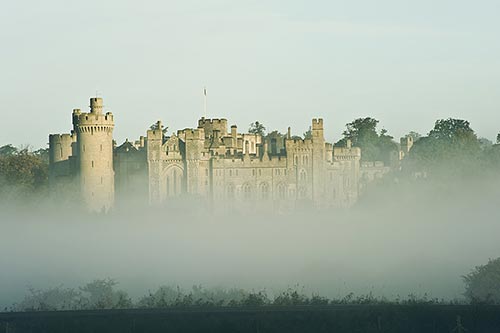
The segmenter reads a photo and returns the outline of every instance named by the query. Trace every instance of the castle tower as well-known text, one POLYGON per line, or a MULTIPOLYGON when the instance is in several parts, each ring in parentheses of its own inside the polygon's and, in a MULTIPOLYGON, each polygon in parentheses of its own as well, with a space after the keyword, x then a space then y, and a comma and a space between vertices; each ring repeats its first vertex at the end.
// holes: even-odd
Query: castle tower
POLYGON ((325 164, 325 153, 326 149, 325 144, 323 123, 323 119, 319 118, 317 119, 313 119, 311 128, 312 132, 312 144, 313 148, 312 155, 312 199, 316 204, 320 204, 320 202, 324 197, 325 164))
POLYGON ((90 113, 83 113, 77 109, 73 111, 73 119, 74 131, 77 136, 77 147, 78 157, 77 161, 78 179, 81 191, 81 197, 88 209, 96 212, 107 211, 113 206, 114 200, 114 181, 113 158, 113 135, 114 121, 112 113, 103 114, 103 102, 102 98, 95 97, 90 99, 90 113))

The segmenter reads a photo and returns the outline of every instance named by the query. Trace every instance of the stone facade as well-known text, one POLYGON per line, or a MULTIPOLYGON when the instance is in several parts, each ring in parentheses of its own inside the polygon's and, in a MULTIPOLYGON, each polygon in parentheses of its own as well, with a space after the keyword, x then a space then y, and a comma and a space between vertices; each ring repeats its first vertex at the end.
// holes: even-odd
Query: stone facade
MULTIPOLYGON (((323 119, 313 119, 311 125, 311 137, 307 139, 292 137, 290 127, 285 135, 276 131, 266 136, 249 133, 239 133, 236 124, 229 127, 226 119, 199 119, 197 127, 180 130, 169 136, 163 134, 161 122, 157 123, 154 130, 148 130, 145 136, 134 142, 127 141, 118 147, 113 147, 112 135, 114 126, 113 114, 102 114, 102 98, 91 98, 89 113, 83 113, 78 109, 73 110, 73 130, 71 134, 49 135, 50 155, 50 185, 55 196, 66 191, 75 194, 90 211, 106 211, 114 206, 116 192, 117 205, 131 200, 135 203, 142 202, 155 206, 174 201, 180 198, 187 198, 204 202, 215 209, 225 210, 240 207, 252 209, 287 209, 299 206, 330 207, 347 207, 356 202, 364 172, 360 164, 361 150, 348 144, 344 147, 335 147, 324 139, 323 119)), ((373 171, 373 166, 367 168, 367 172, 373 171)))

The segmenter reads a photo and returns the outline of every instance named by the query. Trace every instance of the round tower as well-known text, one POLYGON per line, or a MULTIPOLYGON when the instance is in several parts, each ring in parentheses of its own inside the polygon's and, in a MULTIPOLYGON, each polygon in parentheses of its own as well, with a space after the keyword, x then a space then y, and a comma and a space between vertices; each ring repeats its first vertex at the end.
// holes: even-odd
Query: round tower
POLYGON ((78 110, 73 111, 73 120, 74 130, 77 135, 78 167, 78 175, 80 184, 82 199, 89 210, 98 212, 103 211, 107 211, 113 206, 114 200, 114 181, 113 158, 113 134, 114 122, 112 113, 103 114, 103 102, 102 98, 95 97, 90 99, 90 113, 82 113, 78 110))

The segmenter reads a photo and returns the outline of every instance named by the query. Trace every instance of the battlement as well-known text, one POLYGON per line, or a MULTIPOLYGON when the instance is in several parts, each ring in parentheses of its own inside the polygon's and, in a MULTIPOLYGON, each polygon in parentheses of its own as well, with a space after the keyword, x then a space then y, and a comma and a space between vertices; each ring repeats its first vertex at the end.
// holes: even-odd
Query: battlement
POLYGON ((312 130, 323 130, 323 119, 321 118, 313 118, 312 121, 312 130))
POLYGON ((333 155, 336 160, 357 159, 361 158, 361 149, 358 147, 333 147, 333 155))
POLYGON ((49 146, 51 146, 54 144, 68 144, 66 143, 72 144, 70 143, 77 141, 73 138, 75 137, 71 134, 66 133, 64 134, 49 134, 49 146))
POLYGON ((75 130, 79 132, 102 131, 109 131, 113 129, 114 125, 114 119, 112 113, 109 112, 105 114, 81 113, 73 114, 73 123, 75 126, 75 130))
POLYGON ((286 139, 285 141, 285 145, 287 150, 296 149, 312 149, 312 140, 310 139, 286 139))
POLYGON ((203 128, 205 132, 205 136, 208 137, 212 136, 215 130, 219 131, 220 137, 226 136, 227 134, 227 119, 221 118, 205 119, 207 118, 202 117, 198 122, 198 128, 203 128))
POLYGON ((205 139, 205 133, 204 128, 190 129, 189 128, 182 130, 178 131, 178 136, 180 137, 184 137, 185 140, 201 140, 205 139))

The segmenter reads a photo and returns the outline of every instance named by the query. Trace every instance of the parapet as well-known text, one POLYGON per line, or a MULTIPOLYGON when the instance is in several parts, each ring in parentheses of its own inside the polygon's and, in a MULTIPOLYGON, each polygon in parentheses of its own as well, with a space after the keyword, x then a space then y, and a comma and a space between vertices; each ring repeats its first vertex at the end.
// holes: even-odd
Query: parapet
POLYGON ((105 114, 102 113, 103 103, 103 99, 98 97, 90 98, 90 112, 88 113, 83 112, 79 109, 73 109, 72 117, 75 130, 80 132, 84 132, 92 130, 94 131, 109 130, 114 127, 114 120, 113 115, 110 111, 105 114))
POLYGON ((75 125, 75 129, 81 132, 85 132, 88 128, 93 127, 94 130, 103 129, 109 129, 114 127, 114 119, 112 113, 109 112, 105 114, 85 113, 73 114, 73 124, 75 125))
POLYGON ((204 140, 205 138, 205 133, 204 128, 200 127, 196 129, 191 129, 187 128, 183 130, 179 130, 177 136, 179 137, 183 137, 185 141, 190 140, 204 140))
POLYGON ((321 118, 313 118, 312 121, 312 130, 322 130, 323 128, 323 119, 321 118))
POLYGON ((202 117, 198 122, 198 128, 203 128, 205 132, 205 135, 208 137, 212 135, 214 130, 218 130, 220 132, 220 136, 222 137, 227 135, 227 119, 221 118, 205 119, 207 118, 202 117))

